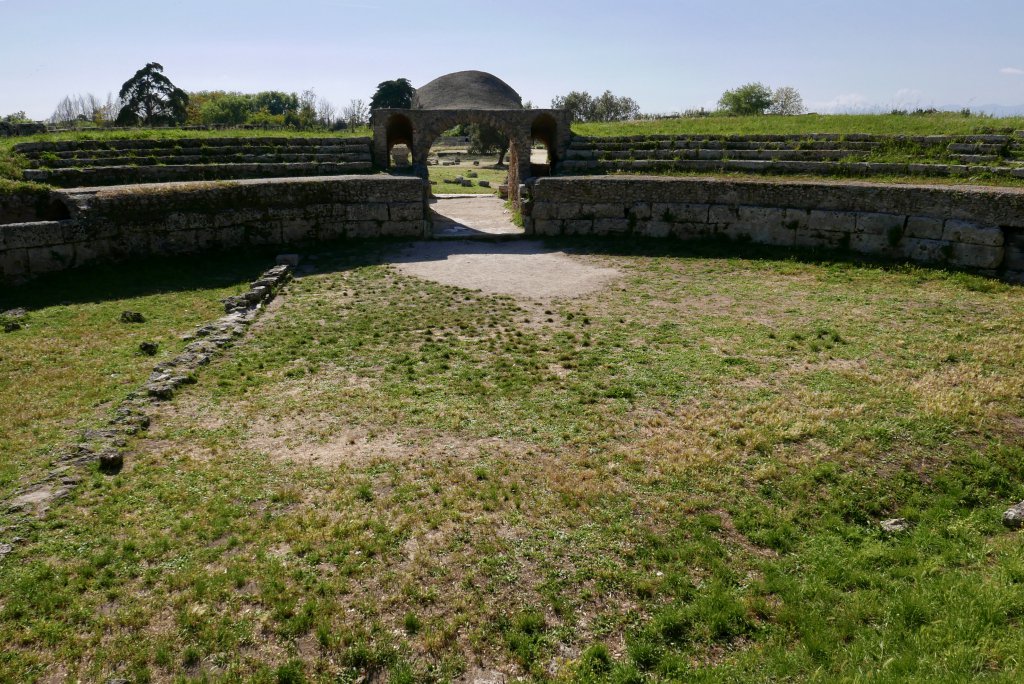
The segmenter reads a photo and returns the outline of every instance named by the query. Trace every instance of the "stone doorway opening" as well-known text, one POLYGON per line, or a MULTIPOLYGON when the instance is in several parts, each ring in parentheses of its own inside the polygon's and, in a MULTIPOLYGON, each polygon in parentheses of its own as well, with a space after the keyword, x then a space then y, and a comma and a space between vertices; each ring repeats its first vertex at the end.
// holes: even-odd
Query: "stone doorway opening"
POLYGON ((408 144, 411 154, 411 172, 425 179, 429 178, 428 161, 432 144, 445 131, 460 123, 486 124, 500 131, 509 138, 508 167, 508 193, 514 209, 522 208, 521 185, 537 173, 550 174, 568 147, 570 117, 567 111, 525 109, 520 96, 508 85, 493 75, 477 71, 465 71, 446 75, 434 80, 416 91, 411 109, 375 109, 371 118, 374 131, 374 161, 382 169, 395 169, 391 152, 397 144, 408 144), (540 141, 548 151, 547 161, 534 168, 531 162, 531 144, 534 139, 540 141))

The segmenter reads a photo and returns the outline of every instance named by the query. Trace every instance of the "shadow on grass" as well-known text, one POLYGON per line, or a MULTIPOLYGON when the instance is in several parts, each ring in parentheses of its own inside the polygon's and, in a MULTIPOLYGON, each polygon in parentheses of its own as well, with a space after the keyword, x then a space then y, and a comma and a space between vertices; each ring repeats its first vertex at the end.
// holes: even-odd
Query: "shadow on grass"
POLYGON ((56 305, 74 304, 126 299, 160 293, 221 288, 234 283, 240 283, 255 279, 261 272, 274 264, 274 258, 280 249, 225 252, 196 256, 149 258, 117 263, 99 264, 41 276, 27 283, 0 291, 0 311, 18 307, 38 309, 56 305))

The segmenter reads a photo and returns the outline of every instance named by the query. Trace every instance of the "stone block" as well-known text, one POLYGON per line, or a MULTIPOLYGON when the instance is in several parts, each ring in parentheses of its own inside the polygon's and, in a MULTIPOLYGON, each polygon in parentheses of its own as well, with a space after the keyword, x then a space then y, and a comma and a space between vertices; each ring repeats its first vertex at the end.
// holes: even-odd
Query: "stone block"
POLYGON ((943 220, 938 218, 917 216, 908 217, 904 234, 908 238, 913 238, 933 241, 943 239, 943 220))
POLYGON ((887 236, 896 231, 901 236, 904 232, 907 217, 895 214, 871 212, 861 212, 856 214, 856 233, 880 236, 887 236))
POLYGON ((265 223, 245 225, 245 242, 249 245, 268 245, 283 244, 281 227, 265 223))
POLYGON ((364 238, 373 238, 380 237, 381 229, 383 221, 362 220, 364 221, 350 221, 346 223, 346 236, 351 239, 364 238))
POLYGON ((155 233, 151 239, 151 248, 156 255, 177 255, 195 253, 197 249, 196 229, 189 229, 155 233))
POLYGON ((333 219, 328 219, 319 222, 316 226, 316 236, 318 241, 334 241, 344 239, 347 235, 347 222, 343 220, 333 219))
POLYGON ((541 219, 534 217, 533 222, 533 230, 535 234, 553 236, 562 234, 563 221, 548 219, 541 219))
POLYGON ((63 270, 71 267, 74 263, 74 248, 70 245, 54 245, 42 247, 27 248, 28 271, 33 275, 63 270))
POLYGON ((951 265, 969 268, 988 269, 998 269, 1002 264, 1005 252, 1003 246, 995 246, 961 243, 951 243, 950 248, 951 255, 949 261, 951 265))
POLYGON ((782 216, 783 225, 791 230, 795 231, 808 228, 810 219, 810 211, 805 209, 787 208, 783 210, 783 218, 782 216))
POLYGON ((1004 242, 1004 235, 1002 229, 997 226, 982 226, 973 222, 955 219, 947 219, 943 227, 942 239, 950 242, 990 246, 1002 246, 1004 242))
POLYGON ((629 210, 629 214, 639 221, 646 221, 652 219, 653 215, 652 206, 650 203, 638 202, 632 205, 629 210))
POLYGON ((685 222, 708 223, 710 206, 705 204, 681 203, 653 203, 651 210, 652 219, 670 222, 685 222))
POLYGON ((290 244, 312 240, 315 234, 315 224, 305 219, 293 219, 281 221, 281 233, 283 243, 290 244))
POLYGON ((640 235, 659 238, 668 237, 671 233, 673 226, 678 224, 673 224, 658 220, 643 220, 638 222, 634 232, 640 235))
POLYGON ((384 223, 379 230, 382 237, 423 237, 423 223, 422 219, 417 220, 398 221, 389 221, 384 223))
POLYGON ((837 249, 849 246, 850 233, 842 232, 817 230, 808 228, 794 230, 794 246, 804 247, 837 249))
POLYGON ((74 266, 80 266, 97 261, 101 261, 109 258, 113 251, 111 242, 107 240, 87 240, 74 244, 75 260, 74 266))
POLYGON ((620 203, 594 203, 581 208, 583 214, 594 219, 609 219, 624 218, 627 209, 620 203))
POLYGON ((16 280, 21 278, 29 273, 29 263, 27 250, 23 248, 17 248, 8 250, 0 251, 0 279, 7 280, 16 280))
POLYGON ((904 239, 901 245, 902 251, 905 257, 913 261, 923 263, 943 263, 947 260, 951 252, 951 247, 946 241, 925 238, 909 237, 904 239))
POLYGON ((604 235, 616 233, 625 233, 629 232, 629 223, 627 219, 623 218, 603 218, 594 220, 593 225, 593 233, 597 235, 604 235))
POLYGON ((581 214, 584 210, 583 206, 578 203, 573 203, 563 203, 549 204, 553 209, 549 218, 560 219, 577 219, 581 218, 581 214))
POLYGON ((385 221, 389 219, 388 205, 384 203, 366 203, 348 205, 347 218, 353 221, 385 221))
POLYGON ((39 222, 12 224, 0 226, 0 248, 8 250, 13 249, 51 246, 64 244, 62 222, 53 222, 39 222))
POLYGON ((562 234, 569 235, 588 235, 593 233, 594 221, 583 219, 575 219, 562 222, 562 234))
POLYGON ((687 240, 705 238, 713 234, 717 230, 714 225, 704 222, 678 222, 680 223, 669 224, 671 227, 671 234, 678 239, 687 240))
POLYGON ((739 212, 738 207, 725 205, 710 205, 707 222, 714 224, 730 224, 739 221, 739 212))
POLYGON ((848 234, 854 232, 856 226, 857 214, 852 212, 811 210, 809 215, 808 224, 808 229, 812 231, 823 232, 845 233, 848 234))
POLYGON ((781 208, 768 207, 738 206, 738 224, 748 228, 755 228, 760 229, 782 227, 784 223, 785 210, 781 208))
POLYGON ((895 256, 902 253, 892 245, 887 235, 881 235, 872 233, 860 232, 856 232, 850 235, 849 245, 851 250, 858 253, 864 254, 886 256, 895 256))
POLYGON ((391 221, 422 221, 424 218, 424 206, 422 202, 409 202, 407 203, 393 203, 389 205, 389 215, 391 221))
POLYGON ((530 210, 530 216, 536 220, 546 220, 554 218, 555 210, 559 205, 545 202, 533 204, 530 210))

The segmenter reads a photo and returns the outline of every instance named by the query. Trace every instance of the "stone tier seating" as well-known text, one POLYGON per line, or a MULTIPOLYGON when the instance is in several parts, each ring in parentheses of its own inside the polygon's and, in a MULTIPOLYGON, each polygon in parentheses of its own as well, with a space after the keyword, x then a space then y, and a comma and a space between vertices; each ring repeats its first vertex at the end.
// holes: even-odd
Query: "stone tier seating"
POLYGON ((949 176, 987 174, 1024 178, 1024 134, 1010 135, 936 136, 882 136, 851 134, 715 136, 687 135, 631 136, 594 138, 574 137, 556 171, 563 175, 621 172, 724 171, 730 172, 865 175, 904 175, 949 176), (874 161, 882 155, 897 155, 914 158, 912 162, 874 161))
POLYGON ((23 143, 15 146, 14 151, 27 157, 30 167, 23 172, 24 178, 60 187, 108 186, 150 182, 162 182, 340 175, 372 171, 371 138, 318 138, 255 137, 250 138, 212 138, 96 140, 81 140, 23 143))

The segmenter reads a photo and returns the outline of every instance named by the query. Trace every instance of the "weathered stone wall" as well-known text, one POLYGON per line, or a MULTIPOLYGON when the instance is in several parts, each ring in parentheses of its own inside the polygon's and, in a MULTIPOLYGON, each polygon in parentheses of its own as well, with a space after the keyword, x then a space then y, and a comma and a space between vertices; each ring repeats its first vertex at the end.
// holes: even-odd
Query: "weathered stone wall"
POLYGON ((67 220, 0 225, 0 280, 12 282, 101 260, 116 261, 135 257, 194 253, 245 246, 280 245, 359 238, 392 237, 423 237, 428 227, 424 181, 417 178, 403 178, 378 175, 141 185, 54 192, 55 196, 66 204, 71 218, 67 220))
POLYGON ((68 218, 68 210, 64 205, 53 197, 47 188, 26 187, 8 191, 0 191, 0 225, 4 224, 64 219, 68 218))
POLYGON ((1003 271, 1018 279, 1024 272, 1024 190, 992 187, 885 185, 858 183, 639 177, 542 178, 534 184, 528 205, 527 230, 539 235, 600 235, 615 234, 692 239, 718 236, 768 245, 846 249, 858 253, 995 272, 1003 271))

